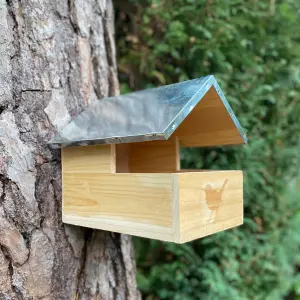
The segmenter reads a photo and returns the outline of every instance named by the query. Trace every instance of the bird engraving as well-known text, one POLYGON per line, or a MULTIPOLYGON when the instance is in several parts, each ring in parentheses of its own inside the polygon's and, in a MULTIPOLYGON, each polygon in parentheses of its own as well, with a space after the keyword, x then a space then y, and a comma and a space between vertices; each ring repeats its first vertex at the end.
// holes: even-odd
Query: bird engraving
POLYGON ((217 215, 218 208, 221 206, 222 202, 222 196, 228 182, 228 179, 225 179, 224 183, 220 189, 214 189, 211 184, 208 184, 202 189, 205 193, 205 199, 207 207, 211 210, 211 214, 207 221, 209 223, 213 222, 215 219, 217 215))

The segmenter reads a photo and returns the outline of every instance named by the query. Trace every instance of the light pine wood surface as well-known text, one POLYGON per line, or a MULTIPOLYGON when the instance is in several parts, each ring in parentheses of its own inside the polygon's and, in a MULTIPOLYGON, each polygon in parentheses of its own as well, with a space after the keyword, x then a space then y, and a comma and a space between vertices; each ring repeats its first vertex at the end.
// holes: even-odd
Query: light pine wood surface
POLYGON ((71 224, 95 228, 173 242, 182 243, 240 225, 243 221, 243 180, 241 171, 211 171, 209 172, 162 173, 124 173, 108 174, 81 172, 72 173, 68 172, 63 174, 63 222, 71 224))
POLYGON ((180 145, 184 147, 197 147, 223 145, 238 144, 243 144, 244 142, 240 134, 214 87, 210 88, 203 98, 192 111, 173 134, 173 135, 179 137, 180 145))
POLYGON ((64 190, 63 191, 63 221, 72 224, 118 232, 164 240, 172 240, 173 228, 173 218, 172 214, 173 208, 172 195, 173 197, 173 174, 134 174, 130 173, 124 174, 66 173, 63 177, 64 190))
POLYGON ((243 175, 241 171, 210 171, 208 172, 186 173, 178 174, 179 197, 180 231, 180 244, 191 240, 209 235, 230 228, 243 224, 243 175))
POLYGON ((130 148, 129 153, 129 168, 130 172, 135 173, 172 173, 176 171, 180 165, 180 149, 178 139, 175 137, 173 137, 168 140, 164 141, 154 141, 140 142, 128 144, 130 148))
POLYGON ((70 174, 77 173, 112 173, 116 172, 116 154, 115 145, 92 145, 90 146, 80 146, 63 148, 61 149, 62 161, 63 174, 70 173, 70 174))

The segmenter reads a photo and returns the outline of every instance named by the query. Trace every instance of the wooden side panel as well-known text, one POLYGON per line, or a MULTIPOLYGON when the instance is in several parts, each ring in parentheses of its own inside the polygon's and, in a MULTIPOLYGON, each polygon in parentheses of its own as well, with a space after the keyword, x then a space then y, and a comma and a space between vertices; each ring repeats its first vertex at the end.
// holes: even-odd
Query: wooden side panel
POLYGON ((115 145, 94 145, 92 146, 80 146, 64 148, 61 149, 62 157, 62 174, 71 173, 115 173, 116 169, 115 145))
POLYGON ((239 132, 214 88, 212 87, 194 109, 173 134, 179 138, 180 145, 184 147, 196 147, 220 145, 239 144, 243 144, 244 142, 239 132))
POLYGON ((182 243, 218 232, 230 228, 243 224, 243 176, 241 171, 210 171, 212 172, 190 173, 179 173, 178 185, 179 187, 179 209, 180 231, 180 242, 182 243))
POLYGON ((129 166, 130 172, 135 173, 169 173, 176 172, 179 167, 180 169, 180 153, 179 144, 177 138, 172 138, 166 141, 152 141, 133 143, 130 144, 129 161, 129 166))
POLYGON ((173 182, 173 174, 110 174, 80 173, 63 173, 63 221, 66 223, 116 232, 169 241, 173 240, 173 220, 172 215, 173 205, 172 200, 173 182))

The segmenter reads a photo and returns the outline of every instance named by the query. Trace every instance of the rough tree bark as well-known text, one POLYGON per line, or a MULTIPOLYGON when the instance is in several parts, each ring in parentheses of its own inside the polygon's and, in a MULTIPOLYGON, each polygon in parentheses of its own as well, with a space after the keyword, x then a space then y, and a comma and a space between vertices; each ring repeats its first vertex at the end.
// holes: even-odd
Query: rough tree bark
POLYGON ((115 57, 113 11, 111 0, 0 0, 0 299, 139 299, 135 278, 135 269, 130 238, 126 236, 88 229, 62 225, 61 220, 61 196, 60 159, 59 150, 50 150, 46 142, 74 116, 78 114, 87 104, 100 98, 118 93, 118 84, 115 57))

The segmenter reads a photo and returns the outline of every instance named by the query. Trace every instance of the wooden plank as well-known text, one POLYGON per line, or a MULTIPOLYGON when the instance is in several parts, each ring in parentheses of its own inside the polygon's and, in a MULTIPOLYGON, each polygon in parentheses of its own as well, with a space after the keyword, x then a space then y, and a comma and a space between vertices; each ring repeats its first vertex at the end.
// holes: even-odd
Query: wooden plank
POLYGON ((188 173, 178 173, 179 199, 180 243, 182 243, 212 234, 230 228, 243 224, 243 176, 241 171, 210 171, 212 172, 188 173))
POLYGON ((115 145, 94 145, 90 146, 82 146, 62 148, 61 152, 62 154, 62 174, 68 173, 72 174, 75 173, 112 173, 116 172, 116 168, 115 145))
POLYGON ((130 172, 129 165, 130 144, 116 144, 116 172, 119 173, 128 173, 130 172))
POLYGON ((184 147, 196 147, 220 145, 243 144, 244 142, 240 134, 214 87, 212 87, 205 95, 203 98, 173 134, 179 138, 180 145, 184 147))
POLYGON ((173 178, 173 174, 110 174, 78 173, 67 173, 63 174, 63 221, 70 224, 83 226, 118 232, 145 237, 169 241, 173 240, 173 220, 172 213, 173 205, 172 200, 173 186, 172 182, 173 178))
POLYGON ((181 157, 180 146, 180 142, 178 138, 179 137, 174 136, 175 142, 175 148, 176 146, 175 154, 176 158, 175 156, 176 162, 176 171, 180 171, 181 169, 181 157))
POLYGON ((173 174, 173 187, 172 200, 173 204, 172 208, 173 224, 173 242, 180 243, 180 233, 181 235, 180 228, 180 215, 179 196, 179 177, 177 174, 173 174))
POLYGON ((133 143, 130 144, 129 161, 129 166, 130 172, 135 173, 169 173, 176 172, 178 167, 180 169, 180 160, 179 145, 178 141, 175 137, 165 141, 152 141, 133 143))

